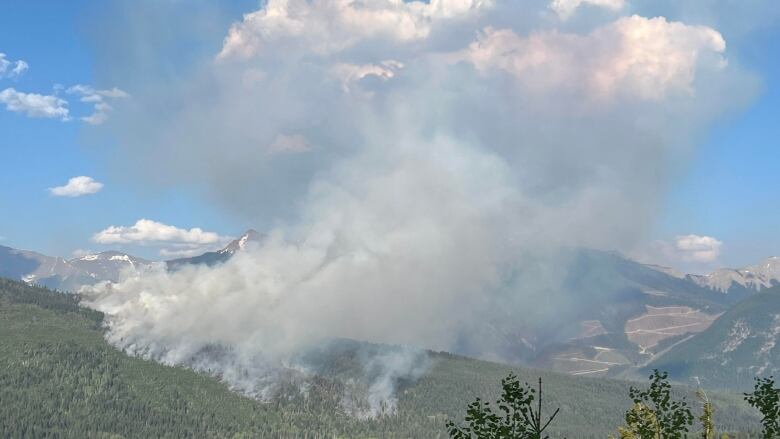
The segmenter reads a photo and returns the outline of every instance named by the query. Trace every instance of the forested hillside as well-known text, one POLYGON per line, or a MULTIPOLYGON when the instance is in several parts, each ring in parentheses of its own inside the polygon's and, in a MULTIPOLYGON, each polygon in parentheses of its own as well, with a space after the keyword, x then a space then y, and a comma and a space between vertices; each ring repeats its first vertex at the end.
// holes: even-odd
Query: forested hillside
MULTIPOLYGON (((399 409, 397 413, 369 420, 361 420, 347 415, 339 408, 344 388, 338 381, 321 378, 311 378, 306 396, 295 387, 283 389, 271 403, 262 403, 232 392, 219 381, 182 368, 173 368, 127 356, 106 344, 102 337, 101 314, 78 306, 76 297, 0 278, 0 437, 141 437, 363 438, 445 438, 444 421, 448 416, 458 420, 473 397, 495 398, 501 378, 510 370, 509 366, 432 352, 433 370, 417 382, 399 383, 399 409)), ((541 374, 545 382, 546 402, 562 409, 552 433, 554 437, 583 438, 603 438, 621 423, 623 413, 629 405, 627 382, 582 378, 526 369, 516 371, 522 380, 533 381, 541 374)), ((736 395, 719 395, 714 398, 718 424, 727 431, 745 430, 756 424, 754 416, 736 395)))
POLYGON ((778 343, 780 336, 780 285, 762 291, 746 298, 734 306, 716 320, 709 328, 671 349, 649 366, 668 370, 673 378, 682 381, 689 381, 696 377, 709 387, 729 389, 742 389, 751 386, 755 376, 763 376, 776 375, 780 370, 780 347, 778 343))

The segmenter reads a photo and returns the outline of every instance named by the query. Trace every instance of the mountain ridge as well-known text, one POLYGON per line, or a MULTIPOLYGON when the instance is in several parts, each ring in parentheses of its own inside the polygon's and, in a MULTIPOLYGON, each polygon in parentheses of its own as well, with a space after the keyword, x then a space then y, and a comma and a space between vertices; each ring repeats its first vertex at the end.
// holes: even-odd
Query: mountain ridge
POLYGON ((204 263, 208 265, 224 262, 251 243, 260 241, 264 236, 251 228, 219 250, 188 258, 181 258, 164 261, 152 261, 115 250, 96 252, 68 259, 47 255, 33 251, 17 249, 0 245, 0 276, 21 280, 29 284, 38 284, 54 289, 76 291, 80 286, 94 284, 101 281, 118 282, 123 270, 129 269, 137 272, 161 263, 165 264, 168 268, 175 268, 185 264, 197 264, 204 263))
POLYGON ((707 274, 698 274, 682 273, 671 267, 648 263, 643 265, 678 278, 690 280, 701 286, 726 294, 744 294, 751 291, 753 292, 772 287, 780 284, 780 256, 769 256, 756 264, 739 268, 720 267, 707 274))
POLYGON ((166 267, 170 270, 174 270, 187 265, 204 265, 211 266, 225 262, 238 252, 243 250, 249 245, 260 242, 264 236, 253 229, 248 229, 239 237, 233 240, 220 250, 208 252, 192 257, 180 258, 165 261, 166 267))

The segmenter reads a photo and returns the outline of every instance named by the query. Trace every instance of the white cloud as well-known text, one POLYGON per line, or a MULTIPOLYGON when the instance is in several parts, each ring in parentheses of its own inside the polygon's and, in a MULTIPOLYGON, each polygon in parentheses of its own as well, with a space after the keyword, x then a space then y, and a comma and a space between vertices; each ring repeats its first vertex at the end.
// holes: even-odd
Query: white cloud
POLYGON ((19 76, 29 68, 29 66, 25 61, 21 60, 17 61, 14 67, 11 71, 11 76, 19 76))
POLYGON ((199 228, 183 229, 146 219, 141 219, 131 226, 111 226, 93 235, 92 240, 97 243, 104 244, 138 244, 142 245, 167 244, 206 245, 218 243, 228 239, 212 232, 206 232, 199 228))
POLYGON ((105 122, 108 118, 109 114, 114 108, 106 102, 106 99, 122 99, 130 97, 128 93, 116 87, 109 89, 97 90, 90 86, 81 84, 70 87, 65 91, 69 94, 73 94, 81 96, 80 101, 85 103, 89 103, 93 104, 93 113, 88 116, 80 117, 81 120, 92 125, 99 125, 105 122))
POLYGON ((232 26, 223 44, 219 58, 234 56, 249 57, 262 53, 265 47, 286 40, 295 40, 308 50, 322 55, 340 51, 361 42, 376 39, 398 42, 409 42, 424 39, 429 35, 434 24, 439 21, 467 16, 491 5, 493 0, 432 0, 428 2, 396 0, 366 0, 359 2, 348 0, 269 0, 264 8, 245 15, 243 21, 232 26))
POLYGON ((667 266, 685 272, 699 272, 712 269, 720 257, 723 244, 720 240, 710 236, 693 234, 679 235, 671 239, 653 241, 647 245, 640 245, 630 252, 631 257, 642 262, 667 266))
POLYGON ((54 196, 73 197, 77 197, 96 193, 103 188, 103 184, 94 180, 93 178, 86 176, 77 176, 69 179, 66 185, 57 187, 49 188, 49 192, 54 196))
POLYGON ((549 7, 562 19, 565 20, 571 17, 580 6, 587 5, 599 7, 613 11, 619 11, 625 7, 625 0, 553 0, 549 7))
POLYGON ((714 261, 719 257, 722 242, 713 237, 691 234, 687 235, 677 236, 674 243, 675 249, 680 258, 684 261, 705 263, 714 261))
POLYGON ((529 89, 544 91, 554 89, 580 90, 590 97, 599 99, 610 98, 618 94, 625 94, 643 99, 658 100, 673 92, 690 94, 700 60, 705 55, 711 55, 709 68, 717 70, 726 66, 721 54, 725 51, 725 41, 717 31, 705 26, 692 26, 677 22, 668 22, 664 17, 648 18, 634 16, 624 17, 584 35, 547 31, 523 37, 508 29, 486 28, 468 48, 454 56, 454 60, 466 60, 483 72, 497 70, 509 73, 529 89))
POLYGON ((113 109, 110 105, 104 102, 97 102, 94 106, 94 110, 93 114, 81 118, 81 120, 92 125, 99 125, 105 122, 108 118, 108 112, 113 109))
POLYGON ((64 120, 68 120, 69 111, 65 100, 53 95, 45 95, 19 92, 13 88, 6 88, 0 92, 0 103, 5 104, 7 110, 16 112, 23 113, 30 117, 57 118, 64 120))
POLYGON ((8 60, 6 54, 0 52, 0 79, 5 78, 12 78, 17 77, 21 75, 27 70, 29 66, 26 62, 22 60, 18 60, 14 61, 8 60))

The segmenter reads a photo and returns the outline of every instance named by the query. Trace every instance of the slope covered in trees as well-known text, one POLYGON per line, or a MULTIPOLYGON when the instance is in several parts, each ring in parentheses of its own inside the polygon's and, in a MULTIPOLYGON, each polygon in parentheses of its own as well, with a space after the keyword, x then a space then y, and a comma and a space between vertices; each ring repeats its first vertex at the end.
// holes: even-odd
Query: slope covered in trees
POLYGON ((675 346, 662 356, 650 364, 648 368, 657 368, 669 371, 671 377, 682 382, 690 382, 695 376, 707 387, 739 390, 751 387, 755 376, 777 375, 780 370, 780 345, 780 286, 775 286, 748 297, 735 305, 722 315, 706 330, 675 346))
MULTIPOLYGON (((398 413, 374 419, 360 419, 344 414, 339 403, 344 394, 340 382, 326 378, 312 379, 306 396, 295 388, 283 389, 271 403, 262 403, 232 392, 218 380, 181 368, 174 368, 128 356, 114 349, 103 340, 100 313, 79 307, 76 297, 0 278, 0 437, 140 437, 383 438, 445 438, 445 419, 458 419, 466 402, 478 396, 492 401, 500 392, 500 381, 510 370, 509 366, 440 353, 430 353, 433 363, 431 371, 418 381, 398 383, 398 413)), ((624 410, 629 403, 628 394, 629 382, 583 378, 525 369, 515 371, 521 381, 534 382, 541 375, 545 383, 546 402, 562 409, 550 434, 571 438, 604 438, 621 424, 624 410)), ((755 424, 755 417, 737 395, 711 395, 721 430, 739 430, 755 424)))

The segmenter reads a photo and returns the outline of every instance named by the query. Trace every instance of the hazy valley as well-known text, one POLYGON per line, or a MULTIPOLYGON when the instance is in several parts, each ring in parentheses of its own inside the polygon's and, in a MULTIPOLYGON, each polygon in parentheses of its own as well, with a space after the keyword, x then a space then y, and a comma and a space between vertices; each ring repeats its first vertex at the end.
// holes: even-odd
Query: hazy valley
MULTIPOLYGON (((551 370, 577 376, 608 377, 635 379, 643 377, 649 368, 661 365, 672 372, 673 377, 693 386, 692 376, 697 376, 703 385, 726 388, 743 388, 753 375, 770 374, 778 370, 773 351, 779 331, 770 324, 759 323, 775 315, 774 308, 750 305, 765 298, 770 305, 780 282, 780 259, 772 257, 756 265, 742 269, 720 269, 707 276, 676 274, 672 269, 638 263, 616 253, 582 249, 567 252, 559 259, 568 263, 558 284, 568 309, 562 310, 558 320, 550 319, 532 326, 523 321, 524 309, 504 309, 493 314, 495 318, 477 331, 485 331, 493 341, 487 348, 464 345, 460 354, 551 370), (754 338, 760 336, 764 342, 757 351, 740 353, 741 361, 734 364, 734 380, 727 379, 731 372, 709 370, 705 364, 714 362, 725 345, 736 343, 734 350, 747 338, 754 338), (698 358, 685 360, 697 365, 679 366, 674 363, 680 352, 701 352, 698 358), (733 316, 743 308, 762 315, 733 316), (752 333, 746 322, 760 325, 752 333)), ((67 291, 103 282, 118 282, 125 278, 144 275, 145 270, 162 267, 174 271, 189 265, 213 266, 225 263, 238 252, 253 248, 262 241, 263 235, 250 230, 220 250, 184 259, 153 262, 115 251, 87 255, 69 260, 3 247, 0 262, 5 277, 67 291)), ((721 359, 724 367, 729 361, 721 359)))

